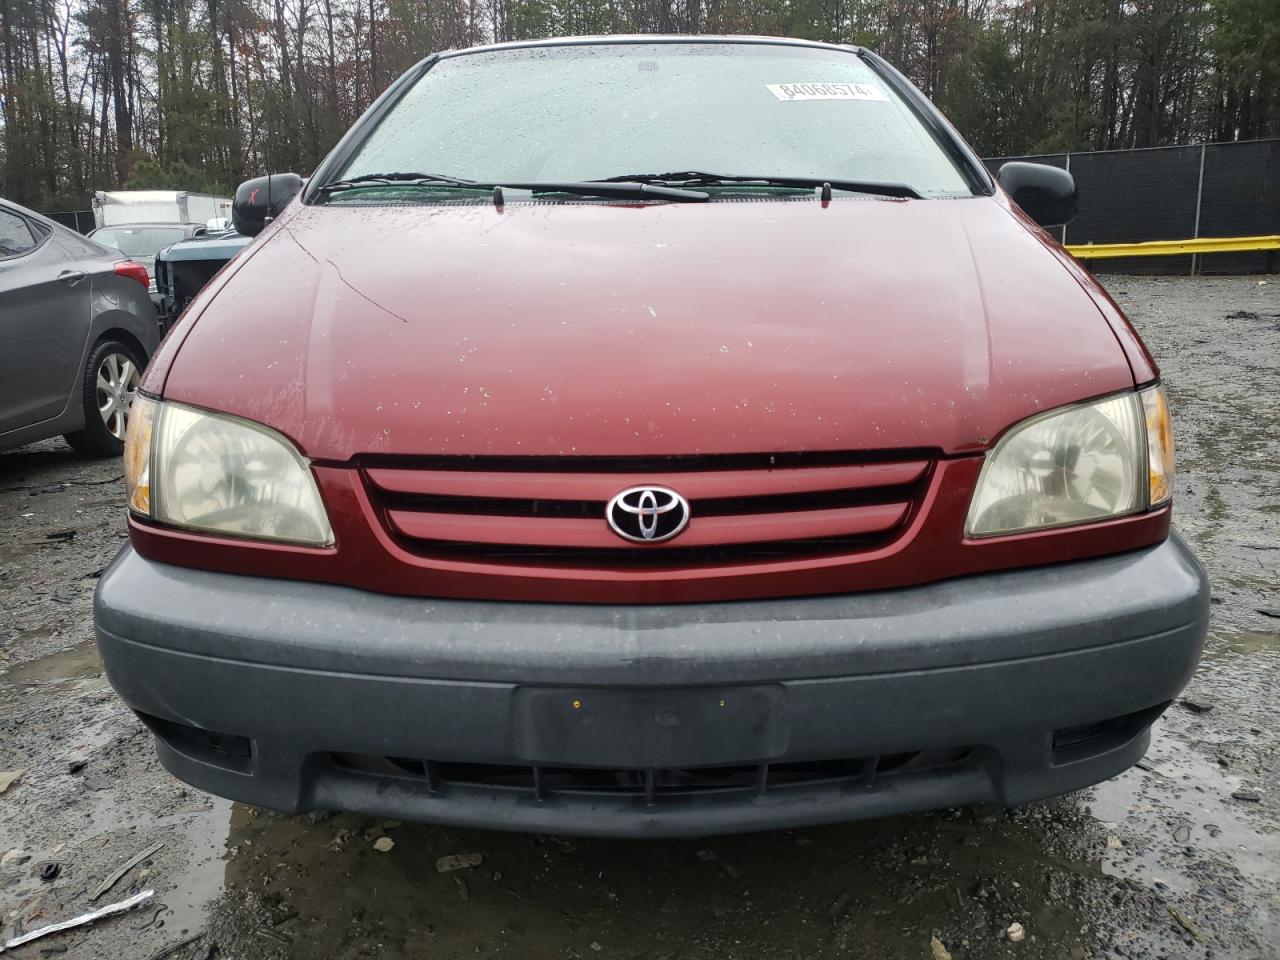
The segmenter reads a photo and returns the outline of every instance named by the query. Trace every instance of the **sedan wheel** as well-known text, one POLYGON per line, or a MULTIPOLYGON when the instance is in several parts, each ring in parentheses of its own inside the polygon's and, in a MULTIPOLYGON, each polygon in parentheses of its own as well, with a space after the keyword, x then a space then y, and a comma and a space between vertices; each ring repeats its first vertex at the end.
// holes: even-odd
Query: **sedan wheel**
POLYGON ((140 372, 131 358, 123 353, 109 353, 101 360, 96 373, 96 392, 98 412, 107 431, 118 440, 123 441, 126 435, 129 415, 139 383, 140 372))
POLYGON ((84 417, 84 428, 64 436, 77 451, 90 456, 118 456, 122 453, 128 427, 130 413, 140 385, 145 359, 134 346, 111 338, 103 338, 90 350, 81 379, 81 400, 84 417))

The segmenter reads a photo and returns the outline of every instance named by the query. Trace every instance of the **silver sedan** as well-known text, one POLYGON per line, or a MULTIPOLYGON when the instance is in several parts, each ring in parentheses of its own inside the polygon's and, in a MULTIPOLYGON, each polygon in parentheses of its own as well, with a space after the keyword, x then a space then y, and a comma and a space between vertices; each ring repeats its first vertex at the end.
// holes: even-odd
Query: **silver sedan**
POLYGON ((113 251, 14 203, 0 200, 0 450, 62 434, 78 452, 96 457, 121 454, 130 410, 144 366, 160 342, 156 315, 147 291, 148 280, 145 268, 113 251))

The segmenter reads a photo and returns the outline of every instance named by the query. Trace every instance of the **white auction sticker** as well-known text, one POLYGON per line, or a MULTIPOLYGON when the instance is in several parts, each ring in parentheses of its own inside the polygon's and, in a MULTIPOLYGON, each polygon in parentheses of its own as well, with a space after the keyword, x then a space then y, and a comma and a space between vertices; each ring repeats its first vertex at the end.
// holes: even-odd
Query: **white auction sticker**
POLYGON ((768 89, 780 101, 823 100, 854 100, 887 102, 888 98, 877 85, 870 83, 825 83, 814 83, 767 84, 768 89))

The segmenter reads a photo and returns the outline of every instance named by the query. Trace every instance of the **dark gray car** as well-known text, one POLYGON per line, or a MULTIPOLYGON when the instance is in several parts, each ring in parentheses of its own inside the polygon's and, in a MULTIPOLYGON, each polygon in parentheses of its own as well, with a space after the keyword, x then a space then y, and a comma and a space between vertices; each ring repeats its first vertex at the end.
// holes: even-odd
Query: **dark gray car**
POLYGON ((113 251, 18 205, 0 199, 0 450, 62 434, 78 452, 102 456, 121 454, 128 417, 142 369, 159 343, 159 331, 153 306, 148 294, 146 269, 113 251))

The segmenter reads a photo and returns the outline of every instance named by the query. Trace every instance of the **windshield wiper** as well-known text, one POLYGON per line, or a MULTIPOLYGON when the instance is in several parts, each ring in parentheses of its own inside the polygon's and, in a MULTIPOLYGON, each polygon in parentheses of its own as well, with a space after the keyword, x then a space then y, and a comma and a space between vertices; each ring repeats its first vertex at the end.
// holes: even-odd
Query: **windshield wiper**
POLYGON ((607 183, 620 181, 683 186, 691 185, 708 186, 737 184, 805 188, 820 188, 827 184, 833 189, 891 197, 914 199, 922 199, 921 194, 905 183, 849 180, 812 177, 762 176, 714 173, 692 170, 663 173, 629 174, 603 178, 601 182, 607 183))
POLYGON ((484 189, 485 185, 459 178, 444 175, 424 173, 393 172, 393 173, 368 174, 332 181, 317 188, 319 193, 328 193, 374 185, 411 185, 439 184, 462 187, 476 187, 484 189))
POLYGON ((663 185, 632 181, 627 177, 618 180, 602 181, 573 181, 505 182, 489 185, 541 193, 563 193, 576 195, 642 199, 661 199, 686 202, 702 202, 710 199, 710 195, 704 192, 663 185))
POLYGON ((369 174, 330 182, 318 188, 318 192, 329 193, 371 186, 439 186, 486 190, 501 188, 516 190, 527 190, 534 193, 553 193, 631 199, 659 199, 688 202, 701 202, 709 199, 709 193, 646 182, 626 182, 627 178, 607 181, 528 181, 481 182, 437 174, 409 173, 389 173, 385 174, 369 174))

